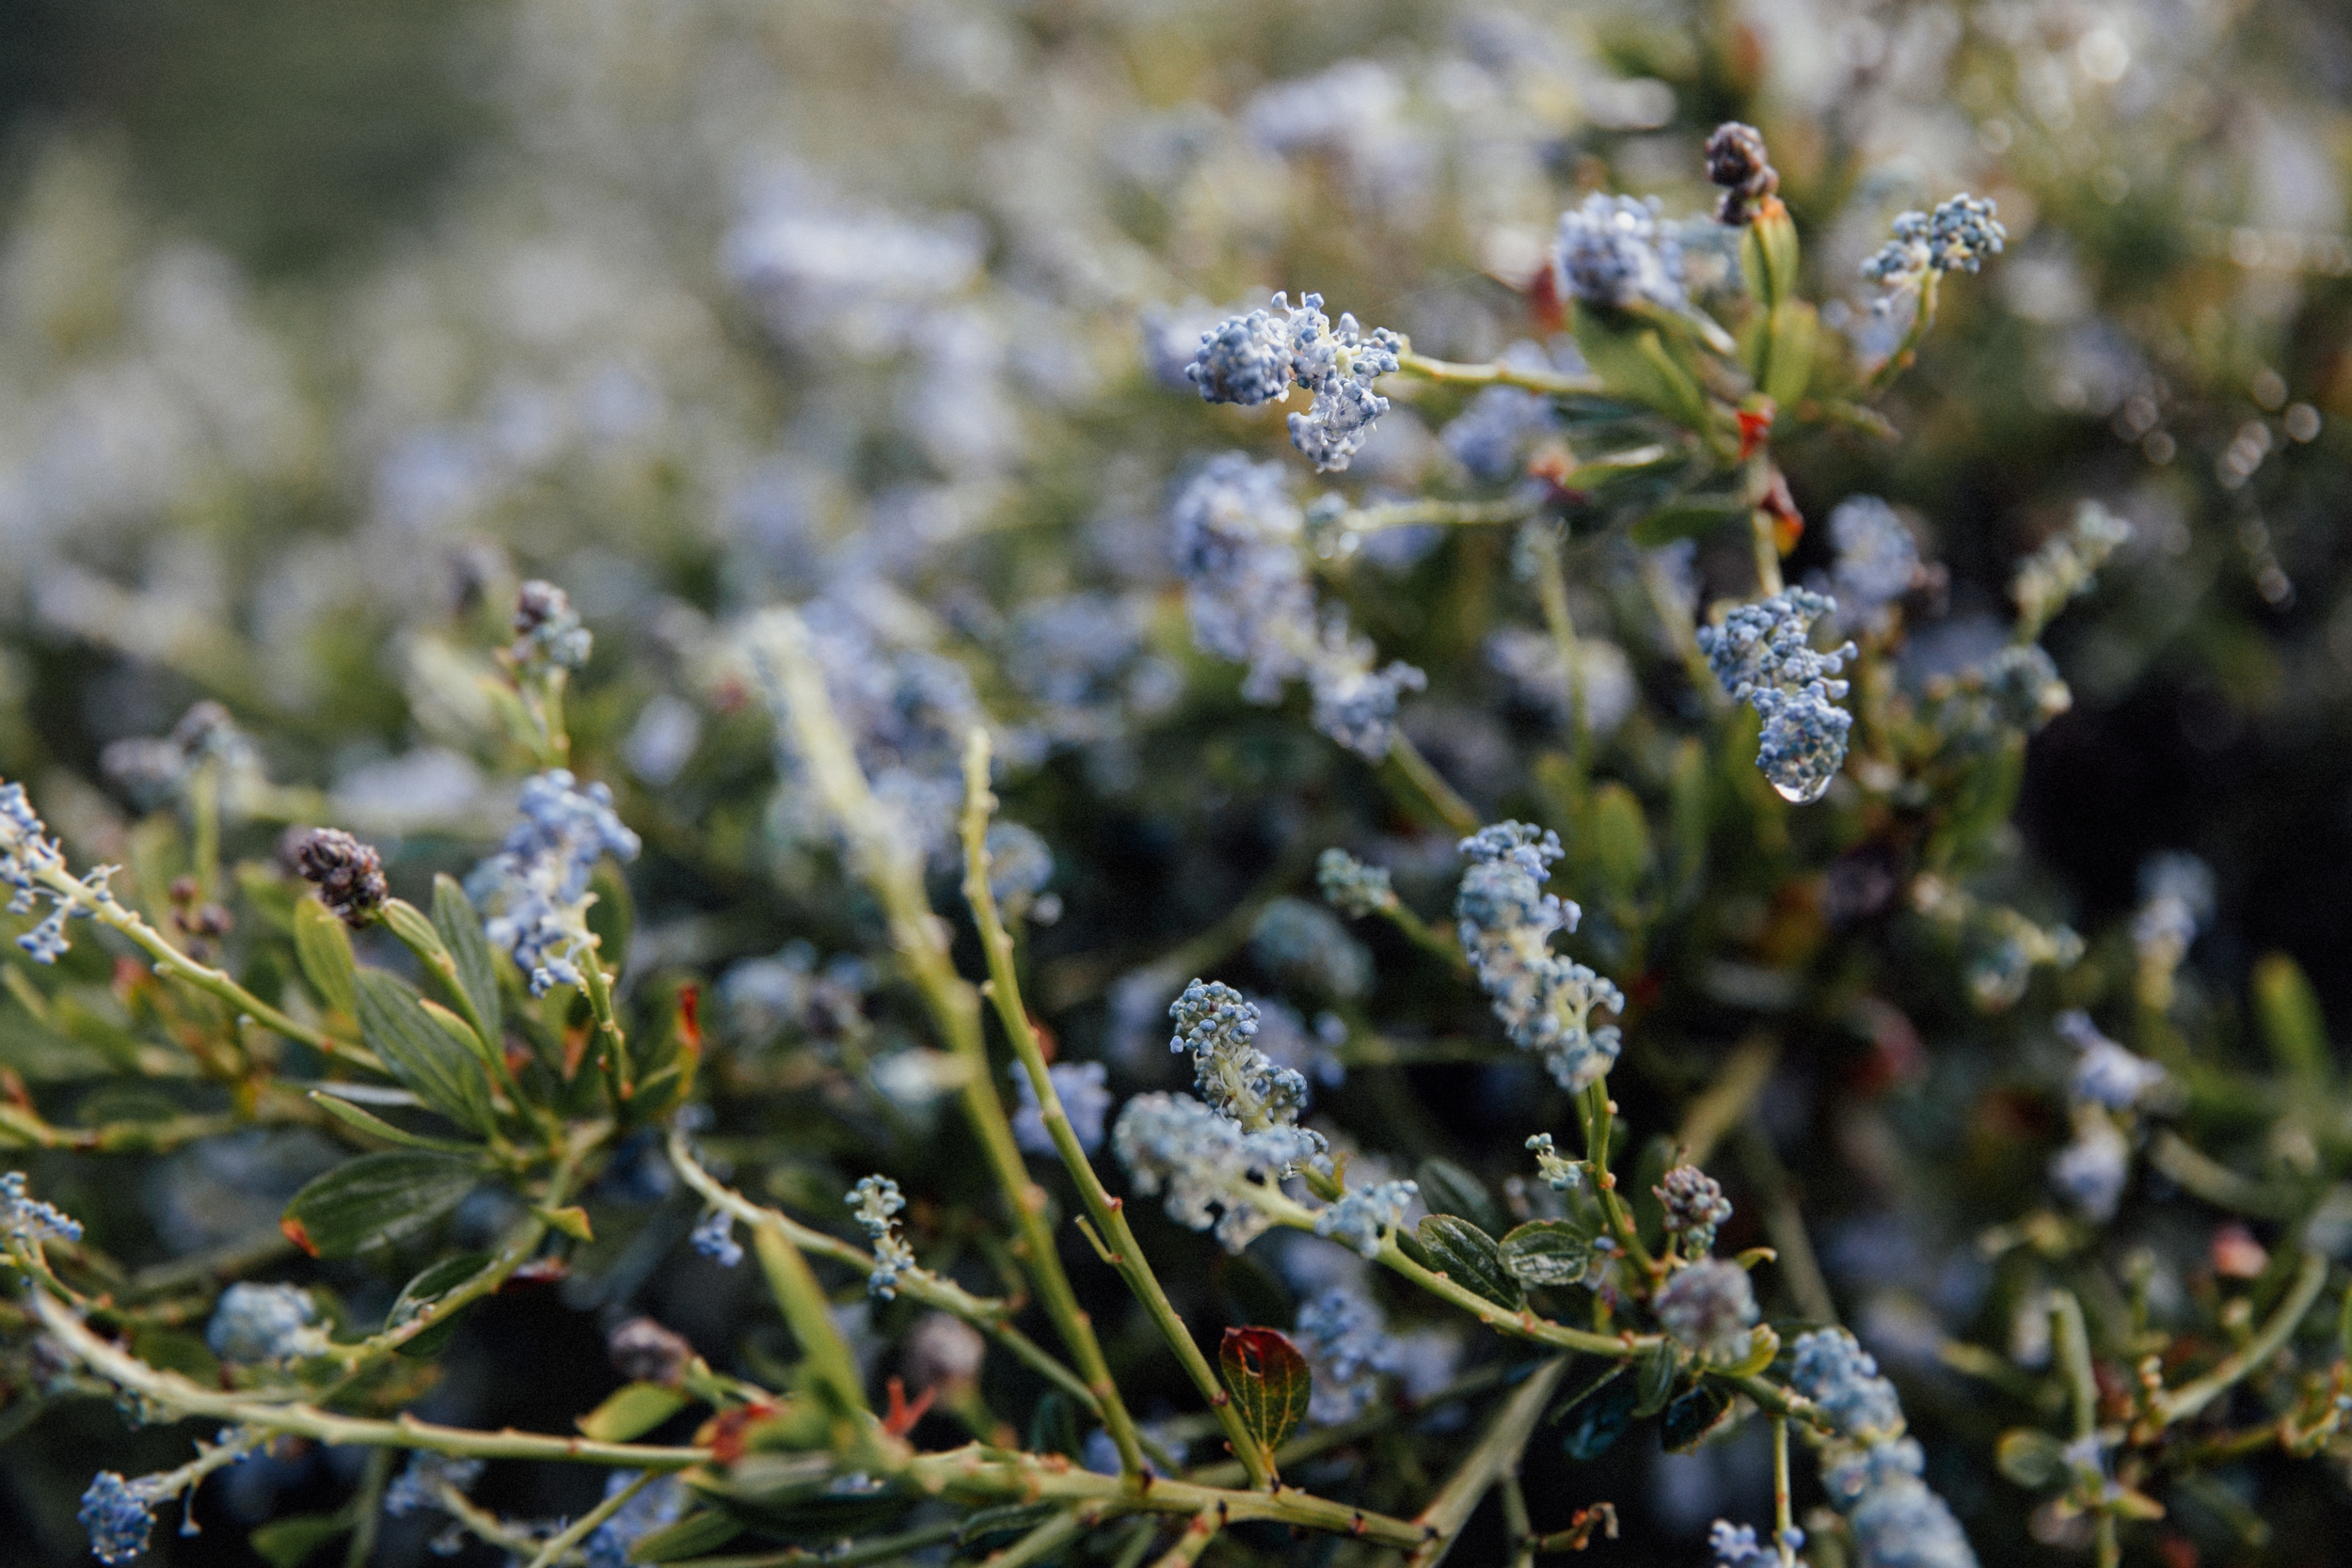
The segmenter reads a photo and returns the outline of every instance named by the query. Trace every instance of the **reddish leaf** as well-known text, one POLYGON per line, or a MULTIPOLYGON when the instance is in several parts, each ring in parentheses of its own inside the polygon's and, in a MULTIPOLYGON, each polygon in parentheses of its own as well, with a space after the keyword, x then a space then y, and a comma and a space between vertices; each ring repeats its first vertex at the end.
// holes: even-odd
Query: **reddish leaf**
POLYGON ((1269 1455, 1295 1431, 1308 1411, 1312 1377, 1304 1357, 1284 1334, 1265 1327, 1226 1329, 1219 1350, 1223 1378, 1246 1427, 1256 1436, 1269 1455))

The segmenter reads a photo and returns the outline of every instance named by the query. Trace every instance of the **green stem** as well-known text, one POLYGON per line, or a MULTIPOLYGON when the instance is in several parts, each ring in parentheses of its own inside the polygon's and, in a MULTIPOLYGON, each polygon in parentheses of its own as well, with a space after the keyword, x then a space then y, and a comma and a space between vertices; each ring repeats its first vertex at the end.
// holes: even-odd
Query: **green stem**
MULTIPOLYGON (((802 1349, 809 1369, 845 1418, 867 1410, 854 1355, 831 1316, 831 1304, 803 1256, 782 1226, 769 1221, 754 1228, 754 1244, 771 1292, 802 1349)), ((842 1445, 856 1436, 854 1421, 842 1445)))
POLYGON ((1505 1402, 1468 1456, 1415 1521, 1432 1533, 1407 1559, 1407 1568, 1433 1568, 1445 1558, 1482 1498, 1503 1472, 1515 1469, 1536 1423, 1565 1372, 1569 1357, 1558 1356, 1534 1369, 1505 1402))
POLYGON ((1654 1275, 1659 1269, 1634 1226, 1630 1212, 1616 1192, 1615 1175, 1608 1167, 1615 1105, 1610 1098, 1605 1075, 1578 1094, 1588 1159, 1594 1177, 1597 1195, 1612 1231, 1628 1259, 1645 1275, 1654 1275))
MULTIPOLYGON (((1483 1324, 1507 1336, 1548 1346, 1626 1361, 1661 1342, 1658 1335, 1609 1335, 1555 1323, 1523 1307, 1513 1311, 1452 1280, 1447 1275, 1426 1268, 1403 1252, 1392 1233, 1386 1235, 1375 1259, 1427 1291, 1469 1312, 1483 1324)), ((1272 1187, 1259 1184, 1251 1189, 1246 1201, 1276 1224, 1312 1232, 1319 1213, 1272 1187)))
POLYGON ((822 1564, 827 1568, 851 1568, 856 1565, 909 1557, 924 1548, 953 1541, 963 1528, 963 1520, 949 1520, 856 1544, 845 1550, 837 1545, 813 1547, 794 1545, 778 1552, 690 1559, 674 1563, 670 1568, 797 1568, 801 1565, 822 1564))
MULTIPOLYGON (((1093 1393, 1072 1370, 1010 1323, 1021 1304, 1001 1298, 977 1296, 926 1270, 902 1273, 898 1288, 901 1295, 971 1323, 1100 1418, 1102 1414, 1093 1393)), ((750 1227, 774 1224, 801 1251, 844 1264, 868 1277, 877 1266, 871 1254, 848 1242, 796 1222, 779 1211, 753 1203, 713 1179, 696 1161, 681 1131, 672 1130, 669 1146, 670 1159, 683 1180, 707 1202, 727 1212, 750 1227)))
POLYGON ((660 1477, 660 1472, 647 1470, 618 1491, 608 1496, 587 1513, 548 1539, 530 1561, 529 1568, 554 1568, 571 1549, 621 1510, 633 1497, 660 1477))
POLYGON ((938 1030, 966 1073, 960 1099, 1011 1213, 1031 1278, 1102 1411, 1129 1484, 1144 1473, 1139 1440, 1089 1318, 1077 1301, 1043 1217, 1045 1195, 1028 1177, 993 1078, 976 990, 957 973, 948 956, 949 928, 930 908, 924 891, 922 852, 897 815, 875 798, 836 717, 798 617, 779 611, 778 635, 764 652, 808 781, 848 842, 851 865, 886 912, 894 942, 938 1030))
POLYGON ((353 1534, 345 1553, 344 1568, 366 1568, 373 1554, 383 1517, 381 1498, 390 1477, 395 1449, 378 1448, 369 1455, 358 1489, 350 1506, 354 1521, 353 1534))
POLYGON ((616 1114, 622 1113, 634 1091, 626 1035, 616 1014, 609 979, 593 947, 584 969, 585 990, 593 1016, 607 1046, 601 1060, 616 1114))
POLYGON ((1772 1419, 1775 1518, 1775 1542, 1782 1568, 1797 1568, 1793 1544, 1794 1530, 1788 1418, 1776 1415, 1772 1419))
POLYGON ((963 890, 979 931, 991 980, 987 989, 1003 1032, 1011 1044, 1040 1104, 1042 1121, 1095 1226, 1108 1238, 1107 1258, 1146 1309, 1223 1428, 1253 1487, 1268 1484, 1273 1473, 1262 1444, 1248 1426, 1157 1279, 1126 1220, 1121 1202, 1107 1192, 1073 1131, 1020 994, 1012 940, 1002 923, 990 886, 985 834, 994 799, 988 789, 989 746, 986 731, 975 728, 969 738, 965 756, 966 800, 961 824, 966 867, 963 890))
POLYGON ((1460 796, 1398 727, 1392 730, 1390 758, 1416 796, 1448 829, 1467 835, 1475 832, 1482 824, 1478 813, 1460 796))
POLYGON ((265 1432, 308 1437, 323 1443, 419 1449, 458 1457, 544 1460, 669 1470, 684 1469, 711 1457, 706 1449, 600 1442, 575 1435, 481 1432, 425 1422, 405 1414, 389 1419, 345 1416, 308 1402, 260 1393, 241 1393, 205 1387, 178 1373, 155 1369, 96 1335, 66 1303, 46 1291, 28 1293, 34 1314, 73 1355, 118 1387, 142 1396, 181 1417, 212 1418, 265 1432))
POLYGON ((1224 1520, 1222 1510, 1217 1508, 1204 1508, 1192 1518, 1168 1550, 1157 1560, 1154 1568, 1191 1568, 1222 1527, 1224 1520))
POLYGON ((2326 1283, 2328 1264, 2325 1256, 2311 1252, 2305 1256, 2282 1304, 2248 1344, 2193 1383, 2159 1394, 2152 1401, 2153 1423, 2159 1429, 2193 1417, 2269 1359, 2284 1344, 2317 1300, 2326 1283))
POLYGON ((1400 354, 1398 373, 1444 384, 1466 387, 1508 386, 1553 396, 1590 396, 1602 394, 1605 388, 1597 377, 1581 377, 1500 363, 1468 364, 1432 358, 1409 352, 1400 354))
POLYGON ((185 955, 110 892, 95 888, 64 868, 62 863, 35 870, 35 878, 62 899, 129 939, 154 958, 156 970, 217 998, 262 1026, 333 1057, 382 1073, 382 1063, 370 1051, 337 1039, 323 1030, 304 1024, 252 994, 223 971, 199 962, 185 955))

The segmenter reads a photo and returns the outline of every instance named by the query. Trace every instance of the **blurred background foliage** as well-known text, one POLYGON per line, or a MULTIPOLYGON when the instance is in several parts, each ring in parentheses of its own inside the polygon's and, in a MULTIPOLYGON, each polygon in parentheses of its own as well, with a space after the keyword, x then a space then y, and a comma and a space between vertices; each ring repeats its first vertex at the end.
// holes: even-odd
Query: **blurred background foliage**
MULTIPOLYGON (((1676 214, 1707 210, 1697 144, 1724 117, 1765 129, 1821 297, 1869 326, 1856 270, 1895 213, 1965 187, 1998 198, 2010 247, 1946 313, 1887 409, 1900 441, 1823 436, 1780 452, 1807 518, 1863 490, 1901 505, 1949 578, 1914 651, 1929 664, 1974 646, 2015 562, 2094 498, 2138 529, 2098 607, 2051 633, 2075 703, 2028 748, 2013 830, 2029 852, 2010 887, 2038 917, 2112 932, 2153 850, 2193 850, 2217 870, 2219 902, 2183 1006, 2227 1035, 2258 958, 2291 954, 2340 1025, 2352 1016, 2352 565, 2341 479, 2352 433, 2352 244, 2345 224, 2352 32, 2338 10, 2286 1, 1455 5, 1411 0, 913 0, 771 4, 8 0, 0 29, 0 774, 26 780, 78 857, 118 859, 135 813, 99 765, 109 742, 164 732, 199 696, 229 702, 307 807, 383 841, 400 884, 463 864, 503 823, 516 765, 450 671, 454 650, 489 644, 522 575, 564 582, 599 639, 573 719, 578 756, 615 784, 652 848, 636 890, 644 965, 711 971, 808 933, 814 872, 768 829, 768 742, 725 659, 721 628, 746 610, 873 580, 921 635, 999 651, 1023 603, 1105 585, 1150 607, 1148 652, 1190 660, 1158 519, 1188 454, 1279 436, 1153 379, 1159 322, 1304 287, 1450 359, 1483 359, 1536 332, 1525 295, 1559 210, 1590 187, 1660 192, 1676 214)), ((1315 823, 1384 820, 1360 770, 1297 726, 1232 704, 1229 674, 1195 665, 1184 705, 1129 711, 1007 793, 1056 844, 1073 921, 1036 935, 1047 1010, 1087 1055, 1118 1052, 1110 983, 1312 858, 1315 823)), ((1988 1024, 1903 975, 1937 1088, 1892 1113, 1904 1137, 1972 1150, 1952 1195, 1903 1190, 1947 1232, 2001 1215, 2040 1173, 1982 1102, 1988 1024)), ((1349 592, 1383 647, 1479 680, 1484 588, 1508 572, 1503 541, 1460 536, 1349 592)), ((479 1419, 560 1427, 574 1404, 521 1405, 600 1352, 576 1314, 501 1304, 452 1370, 479 1419)), ((1432 704, 1406 726, 1481 805, 1527 797, 1528 729, 1432 704)), ((1442 396, 1393 414, 1347 483, 1359 497, 1446 479, 1442 396)), ((46 1542, 72 1542, 68 1466, 26 1456, 6 1501, 46 1542)), ((1469 1070, 1415 1079, 1455 1136, 1473 1132, 1494 1088, 1469 1070)), ((1714 914, 1767 957, 1786 909, 1746 903, 1714 914)), ((1713 593, 1744 594, 1744 543, 1729 539, 1697 562, 1713 593)), ((2343 1500, 2292 1494, 2313 1521, 2284 1539, 2341 1536, 2343 1500)), ((168 1544, 175 1560, 241 1560, 239 1533, 168 1544)), ((1788 563, 1792 581, 1829 562, 1817 528, 1788 563)), ((1996 1509, 1939 1474, 1972 1529, 1996 1509)), ((679 1326, 723 1322, 725 1305, 678 1300, 679 1326)), ((257 818, 235 847, 265 856, 276 825, 257 818)), ((1579 625, 1632 622, 1596 593, 1579 625)))

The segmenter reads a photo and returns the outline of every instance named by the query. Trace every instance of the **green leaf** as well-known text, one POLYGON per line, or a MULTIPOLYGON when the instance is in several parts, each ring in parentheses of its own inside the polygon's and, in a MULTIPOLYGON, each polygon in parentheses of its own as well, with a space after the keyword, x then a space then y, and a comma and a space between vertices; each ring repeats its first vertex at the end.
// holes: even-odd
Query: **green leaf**
POLYGON ((424 1228, 456 1206, 482 1179, 482 1168, 472 1161, 436 1152, 389 1151, 361 1156, 310 1181, 290 1202, 280 1226, 292 1240, 314 1257, 341 1259, 374 1243, 395 1242, 424 1228))
POLYGON ((2326 1083, 2331 1067, 2331 1053, 2325 1018, 2313 988, 2295 959, 2282 953, 2270 953, 2254 965, 2252 983, 2258 1019, 2265 1042, 2273 1057, 2283 1070, 2305 1083, 2326 1083))
POLYGON ((1504 1269, 1497 1243, 1483 1230, 1455 1215, 1429 1215, 1421 1221, 1415 1235, 1433 1260, 1433 1266, 1460 1286, 1508 1309, 1517 1310, 1524 1304, 1524 1293, 1518 1282, 1504 1269))
POLYGON ((672 1525, 641 1537, 629 1553, 631 1562, 660 1563, 707 1555, 735 1539, 744 1528, 738 1520, 723 1513, 707 1510, 687 1515, 672 1525))
POLYGON ((383 971, 368 969, 358 973, 358 1011, 365 1042, 384 1061, 388 1069, 428 1105, 464 1126, 486 1133, 494 1124, 488 1086, 480 1060, 427 1012, 421 999, 404 982, 383 971))
POLYGON ((1062 1394, 1050 1391, 1041 1397, 1032 1415, 1026 1447, 1033 1452, 1049 1452, 1075 1458, 1082 1450, 1073 1402, 1062 1394))
POLYGON ((1636 1417, 1645 1418, 1664 1409, 1672 1396, 1681 1370, 1680 1356, 1670 1346, 1659 1346, 1635 1358, 1632 1382, 1637 1394, 1633 1412, 1636 1417))
POLYGON ((1633 525, 1629 534, 1634 543, 1645 547, 1655 547, 1687 537, 1698 537, 1709 533, 1734 518, 1744 518, 1752 508, 1744 494, 1725 495, 1686 495, 1666 503, 1633 525))
MULTIPOLYGON (((421 1271, 405 1285, 387 1316, 386 1329, 401 1328, 423 1314, 454 1289, 475 1276, 491 1261, 490 1254, 462 1253, 437 1261, 421 1271)), ((459 1316, 453 1313, 444 1317, 398 1347, 401 1354, 414 1358, 430 1357, 453 1334, 459 1316)))
POLYGON ((445 873, 435 878, 432 910, 432 925, 455 965, 457 986, 496 1041, 502 1023, 497 972, 481 921, 459 883, 445 873))
POLYGON ((1773 202, 1762 208, 1741 232, 1740 261, 1747 289, 1767 310, 1793 296, 1801 257, 1800 242, 1792 220, 1783 205, 1773 202))
POLYGON ((324 1544, 354 1528, 354 1522, 346 1513, 328 1515, 299 1515, 274 1520, 252 1530, 247 1538, 255 1553, 274 1568, 297 1568, 324 1544))
POLYGON ((1729 1418, 1734 1403, 1733 1395, 1712 1381, 1704 1381, 1667 1404, 1661 1425, 1661 1443, 1667 1452, 1685 1453, 1701 1445, 1729 1418))
POLYGON ((145 1324, 133 1336, 132 1350, 138 1358, 158 1369, 177 1372, 202 1385, 217 1386, 222 1367, 199 1333, 145 1324))
POLYGON ((2057 1484, 2068 1470, 2061 1443, 2053 1435, 2036 1429, 2021 1428, 2004 1432, 1996 1446, 1995 1462, 2001 1473, 2017 1485, 2038 1492, 2057 1484))
POLYGON ((1499 1249, 1502 1268, 1515 1278, 1529 1286, 1558 1286, 1573 1284, 1582 1277, 1590 1261, 1594 1231, 1589 1227, 1564 1220, 1537 1220, 1518 1227, 1503 1238, 1499 1249))
POLYGON ((1422 1161, 1413 1174, 1429 1212, 1456 1215, 1490 1233, 1505 1227, 1504 1214, 1484 1183, 1472 1172, 1443 1159, 1434 1158, 1422 1161))
POLYGON ((307 1098, 334 1117, 369 1135, 408 1148, 459 1154, 470 1154, 472 1147, 450 1140, 434 1138, 409 1132, 375 1116, 362 1107, 325 1090, 311 1090, 307 1098))
POLYGON ((1068 1512, 1068 1504, 1057 1501, 1006 1504, 979 1510, 967 1516, 958 1528, 954 1540, 958 1546, 969 1545, 992 1535, 1025 1534, 1038 1526, 1068 1512))
POLYGON ((1707 425, 1706 401, 1696 382, 1665 346, 1658 331, 1614 312, 1593 309, 1578 304, 1574 311, 1574 336, 1586 361, 1612 395, 1664 413, 1691 430, 1701 430, 1707 425))
POLYGON ((1597 786, 1593 792, 1590 828, 1597 864, 1604 888, 1617 899, 1629 898, 1653 871, 1655 861, 1645 815, 1638 799, 1622 784, 1611 780, 1597 786))
POLYGON ((357 967, 347 928, 342 921, 315 897, 304 897, 294 905, 293 929, 297 960, 311 988, 329 1007, 347 1015, 357 1015, 357 967))
POLYGON ((581 1433, 592 1440, 607 1442, 629 1442, 657 1428, 692 1402, 691 1397, 680 1389, 651 1382, 633 1382, 621 1387, 576 1423, 581 1433))
POLYGON ((1809 384, 1818 333, 1818 315, 1813 306, 1802 300, 1787 300, 1775 306, 1768 315, 1765 335, 1771 356, 1759 387, 1783 409, 1795 407, 1809 384))
POLYGON ((1312 1378, 1304 1357, 1287 1337, 1275 1329, 1261 1327, 1228 1328, 1221 1338, 1219 1359, 1222 1375, 1241 1419, 1269 1455, 1286 1440, 1305 1418, 1310 1400, 1312 1378))
POLYGON ((1631 1422, 1639 1395, 1632 1378, 1613 1372, 1597 1387, 1592 1397, 1581 1402, 1577 1420, 1563 1442, 1564 1450, 1571 1459, 1581 1462, 1594 1460, 1613 1447, 1631 1422))

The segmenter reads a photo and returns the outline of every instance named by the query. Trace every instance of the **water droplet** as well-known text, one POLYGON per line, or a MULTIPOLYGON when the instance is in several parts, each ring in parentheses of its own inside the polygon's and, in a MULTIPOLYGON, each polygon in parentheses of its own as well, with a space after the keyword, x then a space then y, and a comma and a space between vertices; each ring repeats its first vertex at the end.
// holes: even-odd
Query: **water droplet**
POLYGON ((1780 796, 1792 803, 1806 804, 1820 800, 1829 787, 1831 776, 1825 775, 1809 782, 1793 785, 1775 780, 1772 785, 1780 796))

